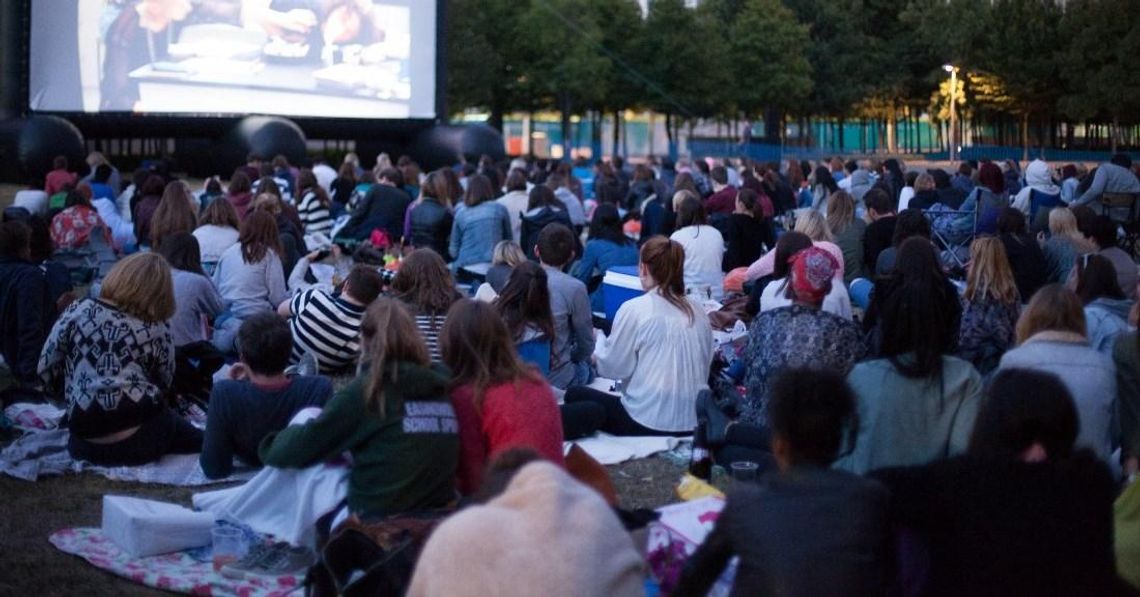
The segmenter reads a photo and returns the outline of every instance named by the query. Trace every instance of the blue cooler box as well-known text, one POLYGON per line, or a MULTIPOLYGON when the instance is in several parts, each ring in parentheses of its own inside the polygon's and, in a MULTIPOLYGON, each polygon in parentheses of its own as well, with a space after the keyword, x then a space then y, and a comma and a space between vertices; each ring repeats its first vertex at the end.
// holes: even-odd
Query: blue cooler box
POLYGON ((604 276, 602 286, 606 319, 613 322, 621 305, 627 301, 645 294, 638 273, 638 266, 633 266, 619 266, 609 269, 604 276))

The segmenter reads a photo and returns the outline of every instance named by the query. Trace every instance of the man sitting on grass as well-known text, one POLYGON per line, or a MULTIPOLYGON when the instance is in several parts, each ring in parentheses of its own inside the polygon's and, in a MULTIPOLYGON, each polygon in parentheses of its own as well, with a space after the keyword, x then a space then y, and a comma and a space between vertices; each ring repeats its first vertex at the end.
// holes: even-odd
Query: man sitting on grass
POLYGON ((265 436, 285 428, 296 413, 305 407, 323 407, 334 391, 330 380, 320 376, 287 376, 284 372, 289 362, 293 339, 288 323, 271 313, 261 313, 246 319, 240 327, 237 338, 240 361, 230 371, 231 379, 216 382, 211 393, 204 441, 200 461, 201 467, 206 476, 213 479, 225 477, 232 473, 234 455, 248 465, 261 466, 257 448, 265 436))

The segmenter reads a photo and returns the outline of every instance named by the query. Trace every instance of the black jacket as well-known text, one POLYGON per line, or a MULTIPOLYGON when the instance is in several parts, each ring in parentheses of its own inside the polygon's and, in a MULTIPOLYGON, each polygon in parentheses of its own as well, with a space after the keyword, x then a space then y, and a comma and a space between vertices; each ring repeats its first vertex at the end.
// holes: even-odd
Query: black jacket
POLYGON ((412 208, 410 216, 411 238, 407 240, 416 248, 431 248, 446 259, 448 252, 449 239, 454 218, 450 211, 436 199, 425 197, 419 204, 412 208))
POLYGON ((48 324, 54 313, 54 305, 49 304, 46 277, 39 267, 24 261, 0 259, 0 349, 5 361, 18 381, 26 383, 34 383, 38 380, 37 367, 40 354, 46 335, 48 324))
POLYGON ((996 595, 1075 596, 1120 594, 1113 550, 1113 504, 1116 488, 1108 468, 1090 453, 1084 451, 1060 462, 1028 463, 964 456, 917 467, 887 469, 870 474, 885 484, 892 494, 891 514, 897 524, 918 533, 928 547, 930 562, 924 595, 996 595))
POLYGON ((734 554, 740 558, 732 591, 733 596, 771 595, 794 596, 871 596, 883 593, 886 554, 889 493, 879 483, 842 471, 803 465, 786 472, 767 475, 757 484, 732 491, 711 533, 687 563, 673 597, 705 595, 734 554))
POLYGON ((390 240, 395 244, 402 237, 405 212, 413 200, 403 190, 383 184, 374 184, 363 198, 354 212, 341 235, 363 240, 369 238, 374 229, 382 229, 387 233, 390 240))

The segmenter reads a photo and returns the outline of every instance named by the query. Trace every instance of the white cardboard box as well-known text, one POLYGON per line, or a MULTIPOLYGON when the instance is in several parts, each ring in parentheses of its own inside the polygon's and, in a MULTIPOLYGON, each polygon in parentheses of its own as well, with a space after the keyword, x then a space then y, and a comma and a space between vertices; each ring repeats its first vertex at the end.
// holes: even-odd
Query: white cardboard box
POLYGON ((211 543, 211 531, 215 520, 213 514, 205 512, 196 512, 175 504, 122 496, 106 495, 103 499, 103 510, 102 527, 103 533, 125 552, 135 558, 144 557, 204 546, 211 543))

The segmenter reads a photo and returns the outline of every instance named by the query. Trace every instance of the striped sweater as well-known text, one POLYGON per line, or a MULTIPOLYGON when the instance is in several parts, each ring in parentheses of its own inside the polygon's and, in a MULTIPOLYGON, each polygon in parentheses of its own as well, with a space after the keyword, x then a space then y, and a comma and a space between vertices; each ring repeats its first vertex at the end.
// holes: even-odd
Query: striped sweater
POLYGON ((312 288, 294 296, 291 302, 292 317, 290 321, 294 342, 292 357, 293 362, 297 362, 305 352, 313 352, 323 374, 339 372, 353 363, 360 354, 359 334, 365 307, 354 305, 342 298, 333 296, 318 288, 312 288))

